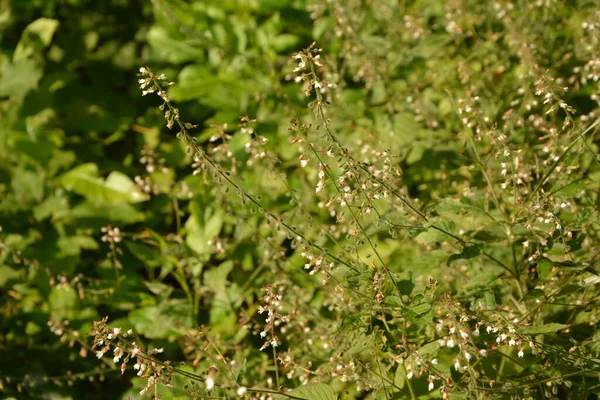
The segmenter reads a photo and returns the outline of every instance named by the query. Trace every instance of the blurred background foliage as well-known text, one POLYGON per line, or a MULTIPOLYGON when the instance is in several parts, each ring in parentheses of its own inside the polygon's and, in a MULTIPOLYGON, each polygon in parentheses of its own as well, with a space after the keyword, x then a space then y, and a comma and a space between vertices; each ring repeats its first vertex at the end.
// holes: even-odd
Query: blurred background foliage
MULTIPOLYGON (((352 153, 367 160, 378 157, 374 149, 390 150, 403 174, 399 191, 414 198, 426 214, 436 209, 435 221, 487 245, 497 259, 512 260, 504 232, 486 218, 499 215, 487 198, 483 175, 464 161, 472 159, 456 104, 477 95, 480 115, 510 131, 512 142, 525 151, 541 150, 538 138, 524 116, 544 114, 540 103, 526 109, 535 99, 535 83, 547 68, 574 89, 564 95, 590 122, 596 115, 595 86, 570 77, 598 52, 597 39, 580 27, 598 8, 597 2, 535 2, 422 1, 180 0, 0 0, 0 393, 6 398, 74 399, 137 398, 145 384, 109 361, 95 358, 86 337, 93 321, 108 315, 114 324, 134 330, 139 340, 165 349, 165 359, 188 361, 198 372, 219 361, 203 354, 197 326, 206 325, 224 350, 243 367, 247 384, 265 386, 265 377, 274 375, 254 325, 262 286, 278 281, 288 286, 300 333, 309 324, 324 342, 328 326, 350 324, 332 314, 335 299, 321 289, 320 278, 305 274, 295 238, 273 233, 263 215, 226 190, 226 183, 202 173, 194 176, 186 148, 166 126, 156 96, 142 97, 134 76, 144 64, 177 82, 168 92, 185 120, 200 126, 195 132, 200 143, 269 210, 340 255, 357 245, 327 212, 313 192, 318 168, 299 167, 297 149, 290 145, 289 121, 296 116, 308 121, 312 115, 300 86, 294 83, 292 54, 317 40, 327 61, 326 79, 336 84, 330 110, 332 124, 352 153), (265 138, 266 157, 254 157, 262 148, 246 145, 258 134, 265 138), (240 115, 258 120, 240 124, 240 115), (104 227, 119 237, 111 242, 104 227)), ((425 288, 431 275, 442 280, 441 287, 466 303, 486 300, 491 307, 509 300, 511 290, 494 274, 448 270, 451 262, 476 258, 439 245, 444 239, 432 232, 421 233, 416 241, 397 239, 396 232, 369 223, 368 227, 384 258, 407 283, 406 295, 425 288)), ((570 161, 585 171, 580 181, 568 183, 565 197, 590 189, 584 200, 589 212, 568 221, 578 233, 594 214, 600 176, 592 154, 583 153, 570 161)), ((594 230, 573 238, 571 249, 584 259, 598 238, 594 230)), ((381 202, 379 206, 397 221, 408 222, 407 211, 381 202)), ((391 379, 405 391, 406 370, 390 368, 391 379)), ((510 244, 529 238, 524 221, 510 237, 510 244)), ((359 348, 345 349, 358 357, 366 348, 358 333, 350 339, 359 348)), ((164 399, 186 395, 182 384, 162 395, 164 399)), ((429 394, 423 378, 414 385, 419 396, 429 394)), ((564 116, 551 114, 544 121, 559 125, 564 116)), ((551 254, 565 254, 558 239, 551 254)), ((328 355, 315 350, 314 360, 327 360, 328 355)), ((519 265, 531 253, 519 250, 519 265)), ((543 279, 556 279, 548 266, 543 279)), ((549 320, 562 322, 559 309, 549 320)), ((582 327, 581 338, 595 335, 582 327)), ((500 163, 490 167, 500 177, 500 163)), ((430 307, 422 314, 431 321, 430 307)), ((589 144, 597 152, 597 141, 589 144)))

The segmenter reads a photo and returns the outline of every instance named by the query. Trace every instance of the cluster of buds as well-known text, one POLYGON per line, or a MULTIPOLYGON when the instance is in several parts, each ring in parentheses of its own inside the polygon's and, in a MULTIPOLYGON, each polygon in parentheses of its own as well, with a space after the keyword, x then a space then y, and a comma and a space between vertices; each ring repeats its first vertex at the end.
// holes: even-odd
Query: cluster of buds
POLYGON ((304 82, 304 92, 307 97, 310 97, 314 90, 318 98, 326 92, 327 88, 333 88, 335 85, 319 78, 319 77, 316 73, 317 67, 323 67, 320 58, 320 53, 324 50, 316 47, 314 42, 309 47, 302 51, 294 54, 293 57, 298 63, 293 72, 298 75, 294 78, 295 82, 300 83, 304 82))
POLYGON ((262 350, 270 346, 274 347, 278 347, 281 342, 279 338, 275 333, 275 329, 288 322, 288 316, 283 315, 279 312, 284 308, 281 303, 282 297, 282 290, 278 289, 278 284, 272 284, 262 289, 267 293, 262 299, 263 305, 259 306, 258 311, 259 314, 267 313, 267 317, 265 320, 266 325, 260 333, 261 338, 266 339, 260 350, 262 350))
POLYGON ((102 231, 103 235, 101 238, 101 241, 110 243, 112 244, 121 242, 122 239, 120 230, 117 226, 113 228, 110 224, 101 228, 101 233, 102 231))
POLYGON ((136 361, 133 367, 137 372, 137 376, 147 379, 147 385, 140 391, 140 395, 144 394, 153 387, 159 383, 168 387, 172 387, 172 376, 175 371, 170 365, 170 362, 161 362, 154 356, 165 351, 161 348, 146 351, 142 350, 135 342, 130 342, 127 338, 134 333, 130 330, 123 332, 121 328, 117 327, 111 328, 107 327, 107 318, 94 322, 90 335, 94 336, 94 344, 92 348, 96 350, 96 357, 100 359, 112 351, 112 361, 116 364, 121 363, 120 369, 122 374, 126 371, 128 361, 136 361))
POLYGON ((145 165, 146 170, 148 173, 152 173, 158 169, 165 174, 168 170, 164 165, 166 161, 165 159, 160 157, 152 148, 146 146, 140 152, 141 156, 139 160, 141 164, 145 165))
POLYGON ((140 67, 138 76, 139 76, 138 82, 142 91, 143 96, 156 92, 165 102, 169 102, 167 94, 164 88, 169 86, 174 85, 174 82, 168 82, 165 74, 155 75, 152 72, 149 67, 145 66, 146 67, 140 67))
POLYGON ((245 144, 245 151, 253 156, 249 159, 246 164, 251 165, 254 163, 253 159, 263 159, 266 155, 266 151, 264 146, 268 143, 268 139, 266 137, 257 134, 254 126, 256 123, 256 119, 251 119, 245 115, 240 118, 240 123, 238 126, 242 134, 246 134, 250 136, 250 140, 245 144))
POLYGON ((335 264, 326 260, 324 256, 315 254, 310 247, 304 245, 304 248, 300 255, 305 260, 304 269, 306 270, 310 270, 310 276, 320 271, 324 273, 324 268, 331 270, 335 264))

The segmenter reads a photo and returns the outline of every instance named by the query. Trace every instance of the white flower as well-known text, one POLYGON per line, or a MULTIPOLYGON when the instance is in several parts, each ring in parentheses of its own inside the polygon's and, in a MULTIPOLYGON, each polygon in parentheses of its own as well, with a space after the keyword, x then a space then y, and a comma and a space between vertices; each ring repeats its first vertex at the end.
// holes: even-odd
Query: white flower
POLYGON ((206 390, 209 391, 210 391, 214 388, 215 382, 214 383, 214 378, 210 376, 208 376, 205 381, 206 390))
POLYGON ((240 387, 239 389, 238 387, 237 394, 238 396, 242 396, 247 393, 247 388, 245 387, 240 387))
POLYGON ((519 358, 523 358, 524 357, 524 353, 523 350, 519 350, 518 355, 519 358))
POLYGON ((455 346, 455 342, 451 339, 447 341, 446 346, 449 348, 453 348, 455 346))
POLYGON ((514 346, 516 343, 517 342, 513 339, 512 338, 509 342, 509 346, 514 346))
POLYGON ((120 334, 121 330, 121 328, 115 327, 113 330, 113 334, 116 336, 120 334))
POLYGON ((99 360, 100 359, 103 357, 104 353, 102 351, 98 351, 97 353, 96 351, 96 356, 99 360))
POLYGON ((414 374, 413 371, 409 371, 411 372, 408 372, 407 377, 408 379, 412 379, 414 374))
POLYGON ((454 367, 456 371, 460 371, 461 367, 461 365, 459 361, 457 359, 454 364, 454 367))

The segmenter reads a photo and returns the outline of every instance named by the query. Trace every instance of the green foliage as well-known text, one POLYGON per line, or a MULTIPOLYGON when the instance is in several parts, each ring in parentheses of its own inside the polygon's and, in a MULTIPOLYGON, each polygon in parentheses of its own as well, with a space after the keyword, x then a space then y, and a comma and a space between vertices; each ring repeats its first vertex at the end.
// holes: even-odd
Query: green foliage
POLYGON ((474 0, 372 1, 263 0, 183 1, 0 0, 0 398, 25 398, 242 398, 257 399, 596 398, 599 393, 599 246, 600 4, 595 0, 573 5, 555 0, 486 3, 474 0))

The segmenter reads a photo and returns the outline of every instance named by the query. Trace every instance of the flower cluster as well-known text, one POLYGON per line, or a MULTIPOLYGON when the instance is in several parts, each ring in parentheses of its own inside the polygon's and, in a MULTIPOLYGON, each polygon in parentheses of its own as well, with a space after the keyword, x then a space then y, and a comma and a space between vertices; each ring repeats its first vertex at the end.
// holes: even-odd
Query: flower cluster
POLYGON ((282 291, 284 287, 273 284, 263 288, 265 295, 262 299, 263 305, 259 306, 258 310, 258 314, 266 313, 268 317, 264 320, 266 325, 260 333, 260 337, 266 340, 259 350, 262 350, 270 346, 274 348, 278 347, 281 342, 280 338, 276 335, 276 328, 281 328, 282 324, 288 323, 289 317, 280 313, 284 309, 281 302, 283 295, 282 291))
POLYGON ((165 350, 161 348, 156 348, 149 351, 145 351, 134 342, 130 342, 127 338, 133 334, 133 330, 128 330, 124 333, 120 327, 109 328, 107 325, 107 318, 95 322, 90 333, 94 338, 94 343, 92 348, 96 350, 96 357, 100 359, 107 354, 112 353, 112 362, 116 364, 121 363, 120 369, 122 374, 127 370, 127 364, 131 361, 135 361, 133 368, 137 372, 137 376, 148 380, 145 387, 140 392, 141 396, 153 387, 158 384, 169 387, 173 386, 172 380, 172 376, 175 371, 170 365, 169 361, 163 362, 154 357, 165 350))

